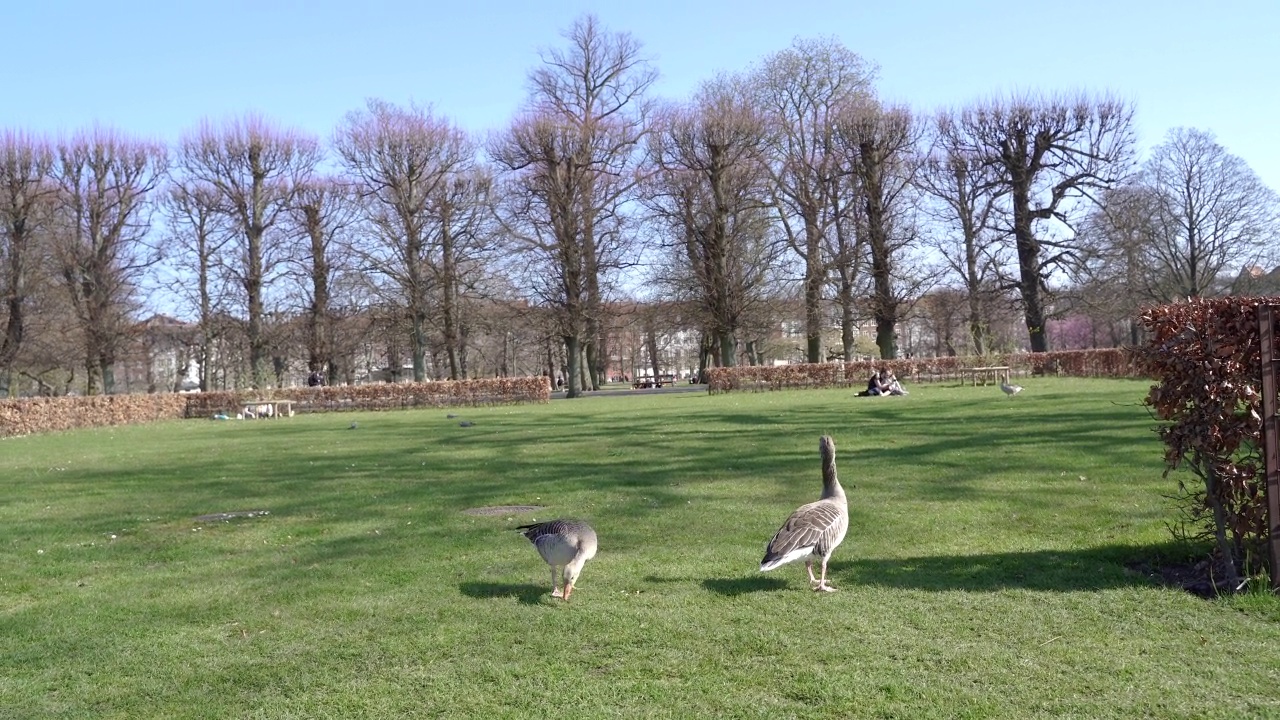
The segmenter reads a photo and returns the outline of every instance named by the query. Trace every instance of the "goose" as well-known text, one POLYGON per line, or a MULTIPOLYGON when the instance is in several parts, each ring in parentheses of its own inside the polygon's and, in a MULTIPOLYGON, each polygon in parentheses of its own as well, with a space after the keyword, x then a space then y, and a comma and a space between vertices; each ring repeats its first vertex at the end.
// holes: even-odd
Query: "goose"
POLYGON ((849 522, 846 495, 837 477, 834 440, 828 436, 822 436, 819 443, 823 473, 823 493, 818 501, 804 505, 795 510, 769 542, 760 566, 760 572, 766 572, 787 563, 804 558, 812 589, 816 591, 833 592, 836 588, 826 583, 827 562, 832 553, 845 537, 849 522), (815 578, 813 568, 814 557, 821 557, 821 578, 815 578))
POLYGON ((1007 382, 1002 382, 1000 386, 1002 391, 1011 397, 1022 391, 1022 386, 1018 385, 1010 384, 1007 382))
POLYGON ((585 522, 569 519, 558 519, 549 521, 519 526, 525 537, 530 540, 551 568, 552 586, 552 597, 560 597, 567 601, 586 561, 594 557, 597 551, 597 537, 595 531, 585 522), (557 572, 562 566, 563 592, 557 583, 557 572))

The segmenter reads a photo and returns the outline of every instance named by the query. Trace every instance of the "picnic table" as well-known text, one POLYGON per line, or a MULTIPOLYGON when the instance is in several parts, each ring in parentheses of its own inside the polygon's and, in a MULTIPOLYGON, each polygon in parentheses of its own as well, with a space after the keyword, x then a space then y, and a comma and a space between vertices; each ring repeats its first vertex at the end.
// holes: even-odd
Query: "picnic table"
POLYGON ((251 400, 246 402, 242 411, 243 415, 246 419, 253 418, 292 417, 292 400, 251 400))

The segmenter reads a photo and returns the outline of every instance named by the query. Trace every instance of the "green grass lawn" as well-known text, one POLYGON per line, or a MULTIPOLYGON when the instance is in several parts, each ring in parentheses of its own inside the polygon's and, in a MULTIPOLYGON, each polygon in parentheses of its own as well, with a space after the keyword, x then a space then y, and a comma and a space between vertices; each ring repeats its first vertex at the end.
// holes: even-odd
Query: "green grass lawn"
POLYGON ((1147 382, 1029 378, 1023 395, 1007 399, 996 388, 914 385, 907 397, 857 398, 851 390, 715 395, 693 393, 595 397, 524 407, 423 411, 301 416, 275 421, 187 421, 0 440, 0 715, 6 718, 757 717, 1009 718, 1280 717, 1280 601, 1260 593, 1210 602, 1158 584, 1128 566, 1190 553, 1170 540, 1172 478, 1161 478, 1163 452, 1142 402, 1147 382), (834 436, 840 475, 849 497, 852 528, 830 563, 836 594, 810 592, 801 563, 758 574, 763 547, 789 513, 821 492, 818 436, 834 436), (514 526, 560 515, 589 519, 601 540, 569 603, 550 599, 550 571, 514 526), (465 514, 467 508, 528 504, 545 511, 491 516, 465 514), (199 521, 205 513, 267 509, 263 517, 199 521))

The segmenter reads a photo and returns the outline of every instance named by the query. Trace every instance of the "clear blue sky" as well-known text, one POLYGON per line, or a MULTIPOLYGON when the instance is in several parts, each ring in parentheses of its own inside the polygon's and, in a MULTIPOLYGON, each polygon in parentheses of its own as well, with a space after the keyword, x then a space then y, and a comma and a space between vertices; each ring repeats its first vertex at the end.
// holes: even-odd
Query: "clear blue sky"
POLYGON ((583 12, 594 12, 609 29, 628 31, 641 41, 663 75, 656 93, 678 99, 718 71, 741 71, 798 37, 833 36, 880 67, 882 96, 925 111, 1016 91, 1109 91, 1136 103, 1140 143, 1148 148, 1176 125, 1210 129, 1230 151, 1244 158, 1273 190, 1280 187, 1280 0, 1011 2, 948 0, 933 1, 657 0, 617 3, 565 0, 432 2, 428 0, 88 1, 12 2, 2 17, 7 73, 0 108, 0 126, 54 134, 100 124, 171 143, 206 117, 217 121, 252 111, 327 139, 341 117, 371 98, 428 104, 473 132, 501 128, 524 100, 526 72, 538 61, 537 49, 561 44, 560 32, 583 12))

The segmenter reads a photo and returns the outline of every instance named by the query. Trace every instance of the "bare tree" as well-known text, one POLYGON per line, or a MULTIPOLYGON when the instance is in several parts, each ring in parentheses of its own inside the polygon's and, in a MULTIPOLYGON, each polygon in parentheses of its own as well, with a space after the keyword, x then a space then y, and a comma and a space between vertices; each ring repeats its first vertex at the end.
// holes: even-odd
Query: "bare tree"
MULTIPOLYGON (((27 320, 27 329, 19 352, 14 361, 14 390, 24 386, 21 379, 28 381, 24 389, 32 389, 40 395, 67 395, 79 384, 79 372, 83 364, 80 359, 84 355, 78 318, 75 311, 52 262, 42 256, 41 261, 30 268, 28 297, 24 310, 27 320)), ((51 253, 52 237, 41 237, 39 244, 42 255, 51 253)))
POLYGON ((1155 301, 1165 302, 1211 294, 1221 287, 1223 273, 1276 258, 1276 241, 1280 234, 1280 198, 1255 175, 1244 160, 1226 151, 1210 132, 1188 128, 1171 129, 1164 143, 1156 147, 1142 169, 1138 183, 1149 190, 1145 197, 1153 201, 1149 241, 1144 248, 1145 285, 1155 301))
POLYGON ((442 301, 440 282, 444 259, 439 245, 452 221, 441 214, 441 199, 447 197, 455 178, 467 176, 475 167, 477 148, 468 136, 447 119, 433 115, 430 110, 416 107, 400 108, 382 101, 370 100, 365 110, 349 114, 335 135, 335 145, 347 171, 353 178, 364 201, 367 217, 373 229, 373 243, 362 253, 367 266, 390 279, 409 318, 414 380, 426 380, 426 360, 431 342, 429 323, 437 309, 446 313, 446 323, 454 323, 453 307, 442 301))
POLYGON ((918 164, 916 148, 920 135, 919 128, 908 109, 900 107, 883 108, 874 102, 846 108, 834 123, 841 143, 846 147, 851 159, 851 170, 858 182, 861 226, 865 232, 865 243, 870 262, 871 287, 870 306, 876 325, 876 343, 883 359, 897 358, 896 326, 908 297, 914 294, 919 278, 909 283, 906 290, 901 281, 907 278, 898 264, 903 250, 918 239, 915 220, 914 178, 918 164))
POLYGON ((296 132, 274 128, 263 118, 250 115, 219 128, 207 123, 181 139, 177 163, 186 180, 195 181, 216 189, 221 198, 219 205, 226 213, 236 229, 230 246, 234 253, 234 261, 226 264, 240 288, 247 317, 246 336, 248 345, 250 382, 257 388, 267 387, 269 350, 264 324, 267 290, 276 279, 286 258, 284 236, 280 223, 300 184, 309 177, 322 157, 317 139, 296 132))
MULTIPOLYGON (((659 226, 677 244, 682 260, 679 273, 688 289, 677 297, 690 296, 719 348, 719 365, 735 366, 738 348, 736 337, 746 312, 774 264, 768 239, 769 221, 766 202, 768 171, 764 154, 765 123, 746 96, 740 82, 729 77, 705 84, 687 107, 672 107, 662 114, 649 140, 650 154, 656 170, 647 184, 646 203, 659 226)), ((670 266, 659 261, 660 272, 670 266)))
POLYGON ((97 128, 60 143, 54 175, 59 188, 59 229, 54 245, 54 260, 77 315, 82 340, 87 394, 114 392, 114 363, 133 323, 129 315, 141 273, 159 260, 156 249, 145 242, 150 229, 150 195, 166 168, 167 158, 163 146, 131 139, 113 131, 97 128))
POLYGON ((584 355, 594 386, 600 383, 599 370, 606 356, 600 316, 608 274, 625 263, 623 248, 627 219, 625 201, 637 186, 637 151, 645 134, 647 106, 643 95, 656 78, 656 72, 642 56, 640 44, 628 34, 607 32, 593 15, 578 19, 565 35, 569 48, 543 52, 541 65, 530 73, 531 95, 524 115, 490 145, 490 153, 507 178, 501 219, 518 252, 527 258, 526 268, 538 267, 553 281, 534 286, 548 305, 557 309, 568 362, 568 397, 580 396, 579 376, 584 355))
MULTIPOLYGON (((567 398, 580 397, 579 367, 589 311, 586 276, 592 266, 586 259, 582 240, 581 189, 587 166, 576 158, 582 154, 577 147, 575 130, 539 117, 527 117, 516 122, 490 151, 498 164, 507 171, 498 209, 500 220, 513 245, 513 252, 525 261, 512 267, 520 286, 527 288, 537 306, 555 310, 554 318, 566 355, 567 398)), ((559 369, 549 362, 558 377, 559 369)))
POLYGON ((1048 350, 1045 325, 1049 279, 1058 269, 1079 260, 1073 240, 1072 219, 1093 195, 1123 179, 1128 172, 1133 148, 1132 126, 1133 110, 1128 103, 1105 97, 1096 100, 1083 95, 1070 99, 1029 97, 975 104, 960 111, 957 151, 978 156, 995 173, 1008 229, 1012 237, 1017 258, 1017 275, 1006 283, 1021 296, 1031 351, 1042 352, 1048 350))
POLYGON ((479 276, 492 247, 493 232, 489 221, 492 217, 491 194, 493 186, 492 176, 485 168, 473 167, 466 171, 455 173, 433 191, 430 197, 431 212, 436 221, 430 232, 432 250, 429 268, 433 274, 440 301, 440 331, 451 379, 466 377, 466 367, 468 323, 466 309, 469 305, 467 291, 478 283, 479 276))
POLYGON ((928 334, 928 338, 921 338, 922 343, 927 343, 929 354, 939 357, 957 355, 961 344, 956 337, 957 331, 962 325, 962 311, 967 307, 966 294, 962 291, 946 288, 937 288, 921 297, 915 306, 915 315, 928 334))
POLYGON ((6 397, 11 393, 15 360, 20 352, 27 332, 30 295, 35 266, 39 261, 38 241, 41 231, 48 221, 54 188, 50 180, 55 157, 52 145, 44 140, 13 131, 5 131, 0 137, 0 294, 3 298, 4 334, 0 341, 0 397, 6 397))
POLYGON ((942 223, 945 234, 935 245, 964 290, 968 330, 974 354, 983 355, 987 350, 990 319, 986 309, 999 291, 996 278, 998 234, 995 224, 996 206, 1001 188, 983 157, 966 150, 955 115, 943 111, 934 120, 933 146, 917 177, 920 187, 936 201, 933 217, 942 223))
POLYGON ((844 173, 832 179, 832 221, 825 243, 831 281, 834 285, 834 300, 840 316, 841 357, 847 360, 857 355, 858 324, 864 315, 861 290, 865 261, 865 241, 867 236, 863 214, 859 209, 863 192, 858 173, 847 167, 844 173))
POLYGON ((350 244, 344 236, 355 220, 357 210, 350 187, 336 178, 323 177, 306 180, 296 190, 294 201, 289 208, 290 224, 300 242, 292 258, 302 277, 302 287, 306 302, 304 313, 308 371, 328 384, 336 383, 338 370, 335 354, 335 321, 331 290, 338 274, 350 271, 350 244))
POLYGON ((848 170, 836 146, 835 121, 846 106, 869 99, 876 68, 834 39, 795 40, 790 47, 767 58, 756 73, 757 99, 770 122, 769 144, 771 148, 774 189, 782 222, 790 244, 803 260, 807 354, 809 363, 822 361, 823 295, 829 261, 824 252, 824 241, 841 212, 839 190, 848 170))
POLYGON ((1154 286, 1151 281, 1165 278, 1148 267, 1148 255, 1158 233, 1156 219, 1160 203, 1152 188, 1135 182, 1106 190, 1101 196, 1101 202, 1091 210, 1080 227, 1079 238, 1083 258, 1077 283, 1078 302, 1094 317, 1106 318, 1112 324, 1125 326, 1130 344, 1137 345, 1141 326, 1137 319, 1143 304, 1165 301, 1161 282, 1154 286))
POLYGON ((191 338, 201 391, 211 391, 213 351, 220 325, 215 319, 226 312, 228 275, 219 272, 223 250, 232 233, 227 213, 220 205, 222 197, 212 185, 180 180, 171 184, 162 198, 162 210, 166 223, 162 246, 164 255, 175 276, 168 285, 178 298, 195 312, 197 329, 191 338))

